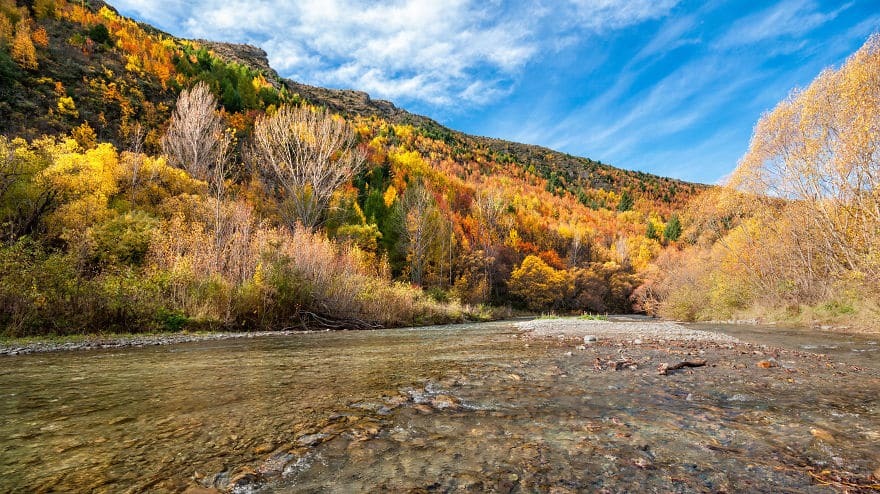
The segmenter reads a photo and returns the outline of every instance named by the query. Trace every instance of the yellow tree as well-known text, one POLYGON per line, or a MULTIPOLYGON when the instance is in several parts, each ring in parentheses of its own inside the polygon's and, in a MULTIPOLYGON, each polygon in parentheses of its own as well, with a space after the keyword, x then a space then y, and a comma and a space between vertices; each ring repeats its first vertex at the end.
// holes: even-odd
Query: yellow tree
POLYGON ((14 32, 13 27, 11 22, 7 16, 0 13, 0 47, 4 47, 10 44, 13 40, 14 32))
POLYGON ((530 309, 537 310, 552 308, 562 302, 569 289, 571 282, 567 272, 563 270, 558 270, 551 267, 539 257, 534 255, 530 255, 525 258, 520 266, 512 272, 508 285, 510 292, 523 300, 530 309))
POLYGON ((15 33, 11 50, 12 58, 22 67, 29 70, 36 70, 38 67, 36 52, 34 45, 31 38, 31 31, 28 19, 23 18, 16 24, 15 33))
POLYGON ((789 214, 798 213, 799 232, 810 232, 811 241, 807 242, 788 226, 765 222, 760 225, 761 229, 787 234, 780 252, 795 251, 802 270, 830 279, 854 275, 876 279, 880 271, 880 159, 880 35, 875 34, 837 70, 827 68, 805 89, 794 92, 773 110, 762 117, 755 130, 749 149, 731 179, 730 185, 757 198, 770 207, 778 207, 782 200, 795 201, 799 206, 786 208, 789 214))

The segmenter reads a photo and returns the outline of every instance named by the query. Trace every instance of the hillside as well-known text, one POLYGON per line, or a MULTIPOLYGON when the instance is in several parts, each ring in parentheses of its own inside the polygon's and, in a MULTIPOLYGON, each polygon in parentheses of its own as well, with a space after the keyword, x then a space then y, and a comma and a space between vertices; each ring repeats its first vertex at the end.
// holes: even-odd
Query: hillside
MULTIPOLYGON (((118 318, 167 326, 169 313, 185 324, 287 326, 290 317, 337 318, 395 325, 401 320, 382 316, 358 295, 335 310, 339 287, 320 292, 345 271, 314 278, 318 266, 311 267, 308 293, 294 296, 293 314, 277 314, 282 290, 278 285, 264 294, 258 320, 238 312, 249 287, 266 276, 266 245, 307 244, 324 251, 335 268, 363 273, 365 283, 410 283, 440 303, 515 305, 537 310, 631 311, 630 296, 648 265, 666 246, 675 244, 681 229, 676 211, 706 187, 624 169, 534 146, 463 134, 358 91, 320 88, 280 78, 257 47, 177 38, 122 16, 105 3, 38 0, 25 6, 6 0, 0 2, 0 119, 5 177, 0 199, 6 267, 37 273, 45 262, 61 262, 65 267, 57 276, 81 281, 83 303, 96 306, 106 324, 119 324, 118 318), (321 115, 322 107, 343 117, 366 161, 352 167, 353 176, 320 201, 313 186, 292 190, 260 154, 256 134, 274 117, 296 108, 313 109, 297 118, 321 115), (224 141, 224 161, 197 167, 174 152, 173 116, 178 100, 200 84, 209 90, 213 122, 230 132, 213 133, 208 140, 224 141), (90 300, 125 272, 136 286, 158 297, 159 306, 124 316, 104 313, 108 300, 90 300), (166 240, 198 232, 214 239, 214 253, 199 251, 199 240, 171 255, 166 240), (291 216, 291 208, 303 205, 304 193, 319 206, 304 233, 291 216), (118 235, 138 237, 136 252, 107 252, 118 235), (169 282, 167 276, 187 271, 186 279, 169 282), (149 278, 149 290, 138 283, 149 278), (144 177, 147 162, 153 171, 144 177)), ((72 296, 51 281, 32 279, 36 291, 22 299, 20 280, 6 280, 4 306, 31 310, 26 314, 6 313, 1 323, 38 332, 49 316, 30 300, 72 296)), ((288 287, 290 273, 278 271, 274 281, 288 287)), ((68 326, 80 327, 85 323, 73 316, 68 326)))
POLYGON ((198 41, 225 60, 236 62, 266 74, 272 80, 277 81, 292 93, 298 95, 310 103, 328 108, 335 112, 349 116, 376 117, 391 123, 412 126, 420 130, 426 135, 453 145, 471 149, 481 148, 487 150, 496 161, 513 163, 535 171, 546 180, 559 180, 565 189, 574 190, 579 188, 612 190, 619 191, 625 190, 638 191, 638 196, 646 196, 672 204, 681 205, 698 190, 703 190, 704 186, 650 174, 619 169, 587 158, 574 156, 547 148, 487 137, 469 135, 448 128, 427 117, 411 113, 397 107, 390 101, 372 99, 367 93, 360 91, 323 88, 281 78, 270 66, 264 50, 248 45, 198 41), (682 197, 675 199, 681 190, 682 197))

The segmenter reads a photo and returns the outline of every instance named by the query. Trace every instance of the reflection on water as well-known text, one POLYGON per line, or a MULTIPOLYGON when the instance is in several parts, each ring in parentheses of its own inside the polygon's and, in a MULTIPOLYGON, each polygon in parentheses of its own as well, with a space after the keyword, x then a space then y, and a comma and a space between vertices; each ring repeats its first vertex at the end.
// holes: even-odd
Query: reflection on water
POLYGON ((509 324, 493 324, 368 332, 326 333, 179 345, 146 349, 33 355, 0 359, 0 491, 180 491, 196 485, 264 492, 412 490, 574 491, 828 491, 807 476, 807 470, 845 471, 864 477, 880 464, 880 417, 877 367, 860 369, 783 352, 777 354, 779 368, 768 370, 740 366, 746 356, 740 348, 706 347, 682 349, 682 355, 699 353, 715 365, 669 376, 657 376, 655 364, 671 357, 664 349, 645 345, 633 348, 602 344, 579 351, 565 341, 525 342, 509 324), (595 359, 628 358, 634 369, 606 370, 593 366, 595 359))

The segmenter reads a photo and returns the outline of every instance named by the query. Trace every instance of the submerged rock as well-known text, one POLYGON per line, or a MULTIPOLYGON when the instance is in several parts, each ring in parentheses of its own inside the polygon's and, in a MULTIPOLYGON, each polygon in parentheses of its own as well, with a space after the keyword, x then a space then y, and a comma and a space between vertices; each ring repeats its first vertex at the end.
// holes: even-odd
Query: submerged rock
POLYGON ((440 394, 431 399, 430 403, 434 408, 442 410, 445 409, 452 409, 454 410, 460 408, 460 401, 455 397, 443 394, 440 394))
POLYGON ((258 468, 258 472, 264 475, 269 475, 280 474, 284 469, 287 464, 294 460, 295 457, 292 453, 282 452, 271 456, 264 461, 258 468))
POLYGON ((827 443, 832 443, 836 442, 832 434, 826 430, 817 428, 813 428, 809 431, 814 437, 823 441, 827 443))
POLYGON ((220 494, 220 491, 214 488, 209 488, 198 486, 191 486, 186 489, 182 494, 220 494))
POLYGON ((259 445, 254 448, 254 453, 260 455, 268 453, 275 449, 275 444, 271 443, 264 443, 259 445))
POLYGON ((237 494, 248 494, 258 490, 261 477, 259 474, 248 469, 246 469, 232 478, 227 488, 228 491, 237 494))
POLYGON ((305 446, 313 446, 321 442, 327 437, 327 434, 321 433, 315 433, 313 434, 306 434, 298 438, 297 441, 300 445, 305 446))

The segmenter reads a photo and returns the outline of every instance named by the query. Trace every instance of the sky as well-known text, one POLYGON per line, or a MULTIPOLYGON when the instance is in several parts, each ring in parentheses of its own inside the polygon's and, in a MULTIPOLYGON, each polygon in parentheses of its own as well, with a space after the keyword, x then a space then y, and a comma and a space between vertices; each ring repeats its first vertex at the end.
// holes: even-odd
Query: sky
POLYGON ((361 90, 462 132, 540 145, 621 167, 703 183, 720 183, 747 149, 754 123, 797 87, 805 87, 824 67, 840 65, 880 28, 880 0, 827 1, 813 0, 554 0, 387 0, 380 2, 354 0, 110 0, 122 14, 156 26, 176 36, 253 44, 266 49, 271 64, 281 75, 310 85, 361 90))

